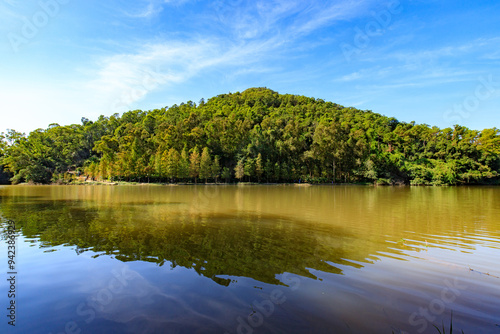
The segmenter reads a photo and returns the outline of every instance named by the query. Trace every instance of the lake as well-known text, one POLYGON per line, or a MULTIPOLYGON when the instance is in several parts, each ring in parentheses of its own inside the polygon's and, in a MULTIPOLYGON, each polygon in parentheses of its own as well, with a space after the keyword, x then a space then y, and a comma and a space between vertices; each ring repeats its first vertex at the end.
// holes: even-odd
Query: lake
POLYGON ((2 218, 0 301, 2 333, 374 333, 438 333, 433 325, 449 327, 452 313, 453 330, 467 334, 500 333, 500 187, 382 187, 360 186, 152 186, 0 186, 0 214, 2 218), (9 275, 8 258, 9 223, 9 219, 16 224, 15 275, 9 275), (15 300, 15 328, 8 324, 9 303, 15 300), (15 298, 7 296, 14 287, 15 298))

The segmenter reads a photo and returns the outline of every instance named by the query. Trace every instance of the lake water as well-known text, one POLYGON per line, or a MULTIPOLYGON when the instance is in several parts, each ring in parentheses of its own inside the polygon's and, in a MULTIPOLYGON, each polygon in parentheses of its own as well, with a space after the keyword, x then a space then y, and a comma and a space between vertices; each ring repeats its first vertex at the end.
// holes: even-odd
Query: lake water
POLYGON ((0 188, 0 214, 3 220, 0 253, 0 320, 0 333, 358 333, 438 333, 432 325, 449 325, 453 311, 453 330, 467 334, 500 333, 500 187, 439 187, 289 186, 6 186, 0 188), (17 229, 15 268, 16 327, 8 325, 10 277, 8 268, 7 219, 14 221, 17 229))

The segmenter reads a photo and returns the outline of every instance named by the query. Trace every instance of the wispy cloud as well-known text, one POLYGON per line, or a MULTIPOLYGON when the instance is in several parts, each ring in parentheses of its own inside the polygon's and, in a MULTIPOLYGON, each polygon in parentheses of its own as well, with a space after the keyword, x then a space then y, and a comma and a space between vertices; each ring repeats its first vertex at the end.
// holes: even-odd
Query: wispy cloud
MULTIPOLYGON (((31 112, 61 122, 69 122, 66 117, 104 115, 136 108, 149 108, 258 85, 267 86, 276 90, 317 97, 347 105, 364 105, 381 110, 395 116, 402 115, 420 98, 426 116, 446 99, 451 106, 460 94, 475 86, 478 76, 491 75, 499 82, 500 46, 499 29, 494 25, 500 6, 471 1, 459 7, 434 1, 401 1, 401 13, 393 17, 389 25, 382 24, 383 34, 373 33, 369 41, 360 47, 356 44, 369 25, 386 20, 383 16, 392 0, 216 0, 210 1, 188 0, 140 0, 132 1, 110 0, 104 4, 94 0, 72 1, 56 20, 50 20, 25 52, 15 55, 8 37, 11 32, 24 38, 23 33, 43 23, 44 11, 40 4, 48 1, 0 0, 0 32, 4 37, 0 45, 5 64, 0 83, 0 106, 2 110, 17 110, 12 120, 2 119, 3 124, 44 124, 43 118, 28 117, 31 112), (356 46, 358 51, 349 63, 341 50, 342 43, 356 46)), ((491 116, 496 112, 496 106, 488 106, 491 116)))
POLYGON ((297 23, 293 28, 293 34, 297 34, 306 35, 320 28, 330 25, 332 22, 349 20, 357 17, 366 15, 372 7, 374 1, 368 0, 364 0, 362 1, 344 1, 332 4, 326 6, 322 3, 316 4, 308 9, 309 16, 300 18, 297 23))
POLYGON ((431 67, 427 69, 418 68, 411 65, 399 64, 383 67, 378 66, 371 68, 365 68, 342 76, 334 81, 343 82, 349 82, 370 83, 374 80, 378 80, 377 87, 385 86, 379 82, 382 81, 394 83, 393 87, 400 87, 403 83, 405 86, 412 85, 426 85, 468 81, 481 73, 477 71, 467 70, 463 70, 455 68, 431 67))
POLYGON ((259 38, 268 34, 280 34, 285 37, 294 39, 302 37, 319 29, 330 25, 335 22, 347 20, 366 14, 374 2, 373 0, 350 1, 350 0, 338 1, 334 3, 312 2, 293 0, 270 0, 266 1, 236 1, 237 5, 231 5, 230 1, 217 1, 214 5, 215 13, 220 23, 224 25, 227 31, 231 32, 238 38, 259 38))
MULTIPOLYGON (((98 96, 110 106, 121 100, 123 108, 142 99, 149 93, 161 88, 187 81, 205 71, 223 70, 229 78, 254 72, 271 71, 266 63, 280 56, 285 56, 293 46, 294 41, 328 24, 351 17, 360 9, 360 2, 346 1, 323 7, 307 5, 298 1, 273 0, 267 1, 246 2, 244 6, 237 6, 225 8, 222 21, 217 21, 235 34, 230 36, 209 33, 186 40, 165 40, 153 43, 148 41, 131 45, 130 49, 141 51, 103 57, 96 65, 95 78, 85 86, 94 91, 93 96, 98 96), (252 66, 263 59, 264 63, 252 66)), ((151 15, 166 1, 150 1, 143 16, 151 15)))
POLYGON ((146 7, 140 9, 138 12, 134 13, 128 13, 129 16, 139 18, 147 18, 160 13, 162 11, 162 7, 160 6, 156 6, 152 3, 150 3, 146 5, 146 7))
POLYGON ((98 64, 98 68, 95 72, 95 78, 86 85, 86 89, 91 90, 93 96, 98 97, 115 112, 121 112, 132 104, 144 98, 147 94, 170 85, 188 81, 202 72, 219 68, 234 69, 235 74, 244 65, 248 71, 263 71, 259 66, 252 69, 251 65, 257 62, 265 54, 280 45, 278 41, 268 40, 261 42, 251 42, 244 44, 235 44, 228 46, 222 40, 214 39, 202 39, 180 42, 170 42, 142 45, 139 53, 123 54, 102 58, 98 64))
MULTIPOLYGON (((209 32, 187 39, 137 42, 128 48, 139 51, 102 57, 96 65, 94 72, 95 78, 86 85, 91 95, 99 99, 108 110, 122 113, 135 103, 142 100, 150 93, 192 80, 196 76, 213 71, 220 73, 232 80, 239 76, 265 72, 269 76, 280 69, 273 69, 272 59, 293 58, 298 39, 307 40, 306 36, 327 25, 365 15, 370 1, 362 2, 345 1, 324 7, 291 0, 287 1, 269 1, 245 2, 245 6, 226 7, 222 20, 217 19, 217 23, 232 31, 232 35, 223 35, 209 32)), ((471 80, 478 72, 464 70, 451 64, 443 65, 440 60, 457 57, 461 54, 490 50, 497 38, 475 40, 465 43, 445 46, 433 49, 391 52, 384 46, 379 47, 384 50, 377 53, 377 46, 373 47, 370 61, 361 58, 359 64, 369 65, 348 73, 341 73, 331 82, 355 84, 366 96, 356 96, 359 105, 367 101, 375 94, 386 94, 392 90, 429 87, 471 80), (389 65, 384 61, 392 59, 393 63, 389 65), (370 63, 377 64, 370 67, 370 63)), ((300 73, 295 73, 294 78, 300 77, 300 73)))
POLYGON ((137 4, 138 8, 134 11, 130 12, 126 12, 126 16, 137 18, 150 18, 159 15, 163 10, 165 5, 176 6, 181 5, 192 0, 142 0, 137 4))
POLYGON ((453 45, 448 45, 432 49, 425 49, 418 51, 412 50, 389 53, 385 53, 384 56, 380 55, 379 60, 383 57, 387 58, 388 57, 400 61, 408 63, 414 63, 421 64, 422 62, 426 62, 440 60, 444 58, 449 59, 458 59, 463 58, 464 55, 473 54, 478 54, 480 58, 484 53, 493 52, 498 52, 499 50, 498 45, 500 45, 500 37, 495 37, 486 39, 482 38, 460 43, 453 45))
POLYGON ((370 57, 365 58, 359 57, 357 65, 358 69, 347 73, 342 73, 334 82, 354 83, 363 86, 363 91, 375 91, 388 90, 409 87, 441 87, 446 84, 474 81, 479 76, 491 71, 488 66, 482 67, 475 66, 463 67, 463 59, 468 59, 468 62, 477 62, 482 60, 493 62, 498 61, 498 52, 499 38, 492 38, 486 39, 482 38, 469 41, 432 48, 418 50, 398 51, 392 52, 383 45, 378 48, 374 46, 370 52, 370 57))

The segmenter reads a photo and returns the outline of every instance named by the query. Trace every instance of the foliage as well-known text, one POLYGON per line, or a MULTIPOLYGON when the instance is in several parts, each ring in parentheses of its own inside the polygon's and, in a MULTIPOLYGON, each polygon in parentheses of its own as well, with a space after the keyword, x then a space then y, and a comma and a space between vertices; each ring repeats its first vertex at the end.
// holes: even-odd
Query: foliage
POLYGON ((260 182, 367 182, 381 184, 444 185, 479 184, 498 184, 500 179, 500 130, 494 128, 475 131, 459 125, 449 128, 441 129, 424 124, 406 123, 368 111, 345 107, 318 99, 294 95, 282 95, 265 88, 252 88, 243 92, 219 95, 197 105, 191 102, 149 111, 136 110, 107 117, 102 116, 94 122, 82 117, 82 125, 61 126, 52 123, 47 129, 38 129, 26 136, 11 130, 2 136, 0 142, 0 179, 8 173, 13 183, 24 182, 47 183, 65 173, 83 170, 88 177, 106 180, 169 182, 217 181, 218 177, 227 182, 233 179, 260 182))

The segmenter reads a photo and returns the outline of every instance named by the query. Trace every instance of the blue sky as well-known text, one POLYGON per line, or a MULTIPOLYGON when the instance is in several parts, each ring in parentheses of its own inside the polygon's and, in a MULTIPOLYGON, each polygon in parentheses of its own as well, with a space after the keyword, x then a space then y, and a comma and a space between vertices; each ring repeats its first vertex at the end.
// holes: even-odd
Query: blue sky
POLYGON ((81 117, 95 119, 101 114, 107 116, 133 109, 149 110, 192 100, 196 102, 219 94, 244 90, 251 87, 267 87, 279 92, 310 96, 365 110, 370 110, 408 122, 412 121, 445 127, 459 124, 478 129, 500 126, 500 1, 469 1, 465 2, 424 0, 402 1, 353 1, 243 0, 223 1, 169 0, 105 1, 85 0, 0 0, 0 133, 8 128, 28 132, 55 122, 63 125, 80 122, 81 117))

